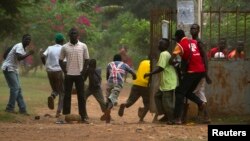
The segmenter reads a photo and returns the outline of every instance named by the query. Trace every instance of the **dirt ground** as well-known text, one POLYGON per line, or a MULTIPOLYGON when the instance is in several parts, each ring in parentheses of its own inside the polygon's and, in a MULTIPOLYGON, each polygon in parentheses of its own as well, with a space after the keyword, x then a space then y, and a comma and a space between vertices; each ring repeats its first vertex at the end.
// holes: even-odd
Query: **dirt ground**
MULTIPOLYGON (((118 112, 119 104, 126 101, 126 99, 129 94, 130 90, 130 86, 125 86, 120 95, 118 105, 114 107, 111 114, 113 119, 110 124, 106 124, 104 121, 100 121, 100 117, 102 114, 101 110, 97 102, 92 95, 87 102, 87 109, 91 124, 82 124, 78 123, 66 124, 56 124, 57 118, 55 118, 55 110, 50 110, 46 107, 47 105, 40 109, 36 109, 36 113, 40 116, 40 120, 34 120, 36 115, 32 115, 24 118, 26 120, 17 120, 12 123, 0 123, 0 141, 117 141, 162 141, 192 141, 207 140, 207 125, 198 124, 176 125, 169 125, 156 123, 152 123, 153 115, 152 113, 148 113, 145 118, 145 123, 138 123, 137 111, 139 106, 142 106, 142 102, 140 98, 131 108, 125 109, 124 117, 119 117, 117 113, 118 112)), ((73 95, 72 100, 71 114, 77 114, 78 109, 76 95, 73 95)))

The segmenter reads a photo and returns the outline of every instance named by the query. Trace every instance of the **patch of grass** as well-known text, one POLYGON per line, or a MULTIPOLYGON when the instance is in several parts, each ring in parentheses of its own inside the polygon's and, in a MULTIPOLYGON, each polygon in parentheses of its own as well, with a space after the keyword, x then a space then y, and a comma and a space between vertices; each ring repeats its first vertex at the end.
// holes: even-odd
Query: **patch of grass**
POLYGON ((250 124, 250 115, 239 115, 241 116, 237 115, 233 116, 224 115, 220 115, 220 116, 213 117, 212 122, 213 120, 213 124, 250 124))
MULTIPOLYGON (((26 76, 20 76, 20 81, 22 89, 22 93, 27 107, 28 112, 32 115, 35 114, 35 109, 41 107, 41 108, 47 106, 47 98, 50 94, 51 90, 47 76, 46 72, 43 70, 39 70, 35 75, 31 73, 30 75, 26 76)), ((3 74, 1 70, 0 75, 0 121, 4 122, 13 121, 23 116, 19 114, 12 114, 4 112, 5 109, 8 102, 9 96, 9 89, 3 74)), ((18 107, 16 102, 16 106, 15 111, 19 112, 18 111, 18 107)))
POLYGON ((14 120, 16 116, 13 114, 8 113, 4 112, 1 108, 0 115, 0 121, 9 122, 9 121, 13 121, 14 120))

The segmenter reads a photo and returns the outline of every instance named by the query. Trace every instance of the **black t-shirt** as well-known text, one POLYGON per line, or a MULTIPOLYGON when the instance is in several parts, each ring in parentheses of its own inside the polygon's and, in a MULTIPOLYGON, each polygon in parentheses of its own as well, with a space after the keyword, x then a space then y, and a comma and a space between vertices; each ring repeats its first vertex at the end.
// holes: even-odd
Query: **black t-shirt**
POLYGON ((101 74, 101 70, 102 69, 98 68, 94 70, 93 70, 90 69, 88 72, 89 81, 89 85, 88 89, 92 91, 95 91, 101 88, 101 80, 102 82, 101 74))

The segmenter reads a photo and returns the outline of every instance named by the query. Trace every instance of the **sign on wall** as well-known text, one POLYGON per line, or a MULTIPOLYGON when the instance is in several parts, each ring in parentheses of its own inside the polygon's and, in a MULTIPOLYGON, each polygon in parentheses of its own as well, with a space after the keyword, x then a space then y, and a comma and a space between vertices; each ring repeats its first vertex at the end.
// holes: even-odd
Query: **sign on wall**
POLYGON ((178 25, 184 25, 193 24, 195 19, 194 14, 194 2, 192 1, 178 1, 177 4, 177 19, 178 25))

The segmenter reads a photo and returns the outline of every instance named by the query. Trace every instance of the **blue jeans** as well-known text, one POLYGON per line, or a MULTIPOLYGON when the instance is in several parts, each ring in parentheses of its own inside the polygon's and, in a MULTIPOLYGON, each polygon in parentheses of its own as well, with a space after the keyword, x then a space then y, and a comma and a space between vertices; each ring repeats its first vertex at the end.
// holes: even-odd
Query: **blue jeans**
POLYGON ((23 99, 21 87, 19 81, 19 77, 17 73, 12 71, 3 71, 4 75, 10 89, 10 94, 9 101, 7 105, 6 110, 7 111, 13 112, 15 108, 15 102, 17 101, 18 106, 19 108, 19 112, 22 113, 26 113, 27 111, 26 112, 26 107, 25 103, 23 99))

